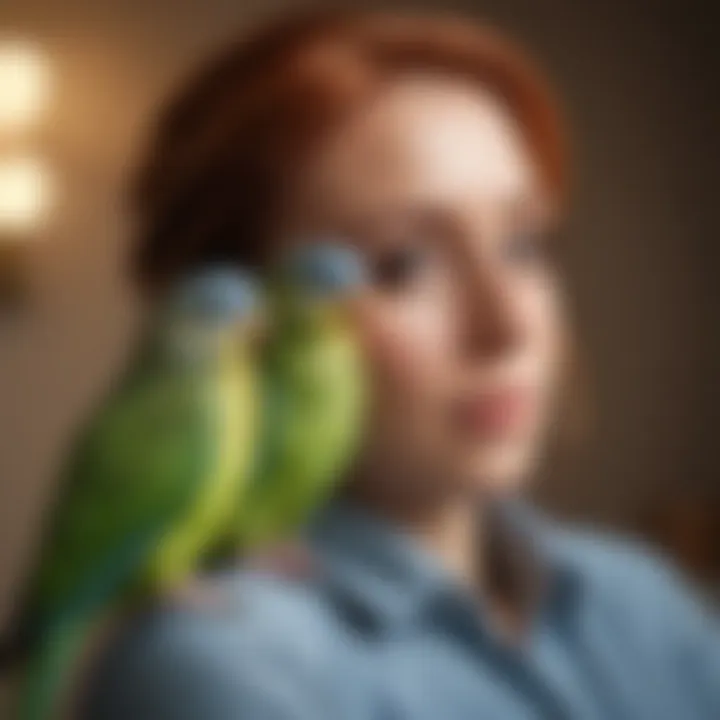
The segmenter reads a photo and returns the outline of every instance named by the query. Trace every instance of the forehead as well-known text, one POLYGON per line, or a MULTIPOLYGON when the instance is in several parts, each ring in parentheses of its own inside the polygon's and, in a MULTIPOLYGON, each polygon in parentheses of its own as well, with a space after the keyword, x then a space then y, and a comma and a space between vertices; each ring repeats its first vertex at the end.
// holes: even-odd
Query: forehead
POLYGON ((516 122, 500 101, 481 88, 455 80, 435 77, 411 76, 393 83, 373 103, 346 125, 321 149, 308 168, 304 181, 306 191, 321 198, 324 204, 376 204, 386 202, 431 200, 435 202, 469 200, 475 202, 490 201, 527 193, 536 182, 536 170, 516 122))

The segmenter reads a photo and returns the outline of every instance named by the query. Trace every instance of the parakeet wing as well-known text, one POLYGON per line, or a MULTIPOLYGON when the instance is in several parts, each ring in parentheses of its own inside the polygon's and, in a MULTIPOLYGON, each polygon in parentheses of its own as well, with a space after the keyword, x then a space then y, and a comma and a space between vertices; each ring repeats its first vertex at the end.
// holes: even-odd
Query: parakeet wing
POLYGON ((39 571, 36 597, 42 607, 53 609, 78 593, 101 594, 137 561, 192 501, 202 474, 203 464, 210 449, 213 430, 212 399, 201 379, 178 372, 161 377, 152 376, 135 379, 129 392, 122 393, 99 418, 82 441, 68 470, 68 485, 61 498, 39 571))
POLYGON ((281 335, 269 350, 264 376, 263 440, 254 475, 254 481, 243 501, 243 508, 238 526, 241 544, 247 547, 266 542, 290 532, 309 517, 326 498, 352 456, 360 437, 366 394, 361 356, 352 329, 342 320, 334 324, 322 322, 314 326, 308 325, 281 335))

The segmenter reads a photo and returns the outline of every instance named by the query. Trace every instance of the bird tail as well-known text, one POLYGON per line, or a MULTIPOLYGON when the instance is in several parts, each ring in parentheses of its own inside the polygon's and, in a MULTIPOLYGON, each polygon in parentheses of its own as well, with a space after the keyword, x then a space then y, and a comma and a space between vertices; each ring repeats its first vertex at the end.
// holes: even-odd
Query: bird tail
POLYGON ((18 720, 48 720, 56 715, 64 702, 66 693, 90 626, 87 618, 72 616, 62 618, 53 623, 46 632, 29 659, 21 687, 18 720))

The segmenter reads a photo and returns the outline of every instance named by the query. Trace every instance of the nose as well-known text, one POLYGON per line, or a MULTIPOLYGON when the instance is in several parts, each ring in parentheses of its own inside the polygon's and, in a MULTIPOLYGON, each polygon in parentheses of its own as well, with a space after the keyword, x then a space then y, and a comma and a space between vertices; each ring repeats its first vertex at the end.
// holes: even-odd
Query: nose
POLYGON ((520 299, 517 289, 513 287, 510 278, 486 259, 479 258, 465 264, 460 284, 461 308, 461 326, 462 346, 464 354, 473 358, 495 359, 511 354, 523 340, 525 333, 520 299))

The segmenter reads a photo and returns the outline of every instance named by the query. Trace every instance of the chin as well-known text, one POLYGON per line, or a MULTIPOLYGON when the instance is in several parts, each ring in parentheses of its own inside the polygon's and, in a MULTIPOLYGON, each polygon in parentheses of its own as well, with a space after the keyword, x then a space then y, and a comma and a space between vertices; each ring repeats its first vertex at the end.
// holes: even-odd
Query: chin
POLYGON ((486 447, 471 453, 463 459, 460 475, 466 478, 469 488, 475 491, 497 493, 511 493, 523 487, 534 470, 536 464, 533 449, 524 445, 510 444, 505 446, 486 447))

